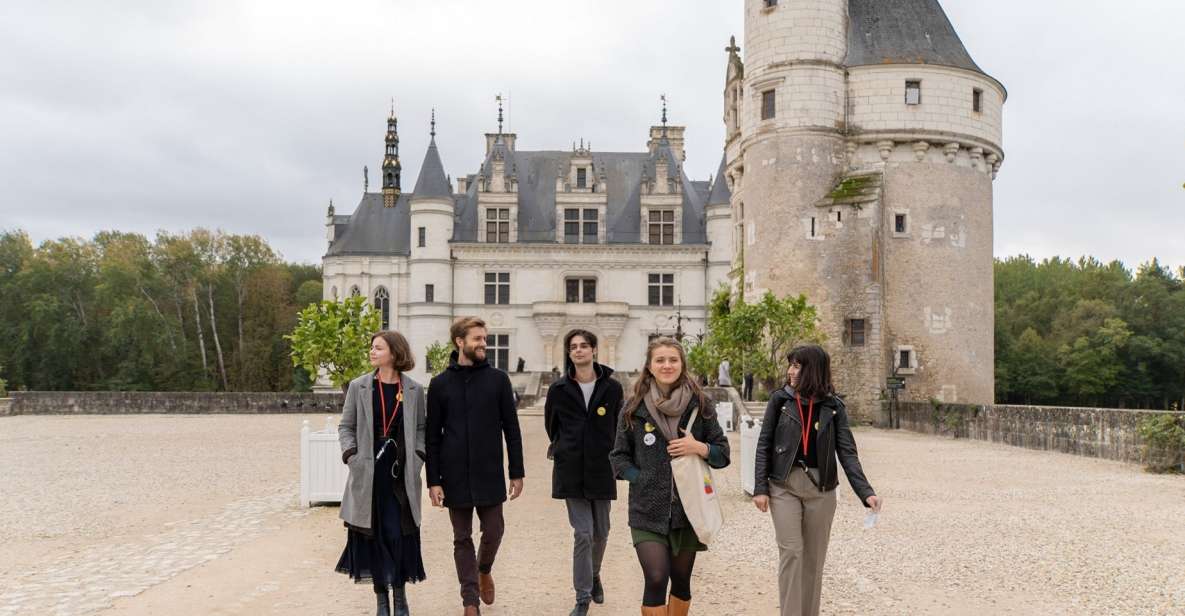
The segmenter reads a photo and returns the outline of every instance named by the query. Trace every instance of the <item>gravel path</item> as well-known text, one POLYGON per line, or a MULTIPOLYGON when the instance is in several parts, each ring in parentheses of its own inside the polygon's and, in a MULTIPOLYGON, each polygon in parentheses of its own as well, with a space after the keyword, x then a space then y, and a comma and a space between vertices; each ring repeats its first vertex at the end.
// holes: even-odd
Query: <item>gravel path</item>
MULTIPOLYGON (((0 423, 0 593, 0 616, 23 614, 364 614, 373 611, 369 586, 355 586, 332 571, 345 536, 334 507, 297 508, 298 432, 303 418, 320 427, 325 416, 260 416, 10 417, 0 423)), ((842 484, 825 577, 825 614, 1185 614, 1185 478, 1149 475, 1130 465, 988 444, 861 429, 857 435, 868 476, 887 502, 878 528, 862 530, 863 508, 842 484)), ((507 506, 507 535, 494 573, 499 583, 498 604, 483 610, 486 616, 564 614, 570 609, 570 533, 562 504, 548 498, 550 482, 541 418, 523 417, 528 474, 525 497, 507 506)), ((771 523, 740 494, 738 463, 718 477, 728 525, 720 541, 699 560, 693 585, 695 613, 775 615, 775 551, 771 523)), ((446 513, 426 508, 423 533, 428 581, 410 589, 413 613, 434 615, 460 613, 446 513)), ((592 614, 635 615, 642 585, 627 534, 624 501, 616 506, 604 576, 609 601, 592 614)))

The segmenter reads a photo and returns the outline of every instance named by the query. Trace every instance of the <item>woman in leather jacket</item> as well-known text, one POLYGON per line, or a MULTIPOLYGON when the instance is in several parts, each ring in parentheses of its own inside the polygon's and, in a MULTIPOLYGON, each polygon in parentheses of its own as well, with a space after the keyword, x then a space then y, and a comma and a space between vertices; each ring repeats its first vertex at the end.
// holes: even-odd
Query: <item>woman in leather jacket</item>
POLYGON ((816 616, 819 612, 823 569, 836 503, 835 489, 838 485, 837 458, 857 496, 866 507, 879 512, 882 503, 863 474, 843 401, 834 392, 828 354, 818 345, 796 347, 787 356, 788 366, 786 387, 773 393, 766 409, 756 451, 754 504, 762 512, 771 512, 779 549, 779 592, 782 616, 816 616))

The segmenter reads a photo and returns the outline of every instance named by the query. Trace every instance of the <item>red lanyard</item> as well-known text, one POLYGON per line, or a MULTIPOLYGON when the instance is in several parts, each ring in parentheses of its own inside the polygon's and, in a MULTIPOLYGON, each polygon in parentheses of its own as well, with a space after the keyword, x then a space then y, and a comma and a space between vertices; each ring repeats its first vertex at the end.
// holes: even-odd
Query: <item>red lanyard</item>
POLYGON ((808 403, 808 410, 804 421, 800 397, 796 395, 796 401, 798 410, 802 424, 802 438, 803 456, 807 455, 809 448, 809 443, 810 423, 813 418, 813 397, 808 403))
POLYGON ((375 377, 379 389, 382 420, 383 438, 389 437, 390 429, 398 413, 399 407, 402 401, 402 386, 401 379, 398 385, 396 400, 396 404, 393 406, 390 417, 388 418, 385 401, 385 396, 381 380, 378 377, 377 370, 375 377))

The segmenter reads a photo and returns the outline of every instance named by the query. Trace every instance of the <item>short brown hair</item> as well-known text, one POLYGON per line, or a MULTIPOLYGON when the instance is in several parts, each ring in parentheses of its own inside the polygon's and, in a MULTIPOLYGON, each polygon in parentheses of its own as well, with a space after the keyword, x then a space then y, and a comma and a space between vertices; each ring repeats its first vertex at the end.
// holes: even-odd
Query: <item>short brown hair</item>
POLYGON ((393 330, 382 330, 372 335, 371 340, 371 344, 377 338, 382 338, 386 343, 393 358, 393 366, 396 371, 402 373, 414 369, 415 365, 415 360, 407 340, 401 333, 393 330))
POLYGON ((450 329, 450 340, 454 345, 457 338, 466 338, 469 330, 476 327, 488 329, 485 322, 481 318, 470 316, 472 317, 463 317, 455 320, 450 329))

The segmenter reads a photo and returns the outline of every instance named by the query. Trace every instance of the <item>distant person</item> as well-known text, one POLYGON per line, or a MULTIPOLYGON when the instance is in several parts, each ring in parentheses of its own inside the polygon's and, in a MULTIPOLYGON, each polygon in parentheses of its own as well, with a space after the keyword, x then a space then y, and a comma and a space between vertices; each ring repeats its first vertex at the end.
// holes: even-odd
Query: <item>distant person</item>
POLYGON ((585 330, 573 329, 564 336, 564 345, 567 350, 566 373, 548 387, 545 405, 545 424, 553 460, 552 498, 565 500, 569 522, 574 532, 573 561, 573 585, 575 592, 575 606, 569 616, 586 616, 591 602, 602 604, 605 600, 600 571, 608 540, 611 503, 617 497, 616 482, 609 458, 615 439, 616 428, 622 405, 623 391, 621 384, 612 377, 613 369, 596 362, 597 336, 585 330))
POLYGON ((649 343, 643 368, 623 409, 614 447, 610 457, 616 476, 629 482, 629 523, 632 539, 643 574, 642 616, 687 616, 692 596, 690 583, 697 552, 707 550, 694 531, 683 509, 673 478, 671 460, 686 455, 701 456, 713 468, 723 468, 729 465, 729 442, 718 422, 711 402, 689 373, 685 351, 676 339, 661 337, 649 343), (688 425, 692 412, 699 410, 694 425, 688 425))
POLYGON ((404 583, 423 581, 426 576, 421 554, 421 471, 425 456, 426 403, 423 387, 405 374, 414 368, 414 359, 406 338, 396 331, 382 331, 372 335, 369 359, 374 371, 349 382, 338 430, 343 462, 348 466, 348 476, 339 514, 348 529, 346 545, 336 567, 337 571, 351 576, 358 583, 371 579, 377 599, 377 615, 389 616, 392 608, 388 590, 392 595, 395 616, 408 616, 409 610, 404 583))
POLYGON ((753 397, 754 376, 752 372, 745 372, 743 379, 743 397, 745 401, 752 401, 753 397))
POLYGON ((779 550, 778 580, 781 616, 817 616, 819 612, 824 563, 836 506, 837 458, 860 501, 874 512, 879 512, 882 504, 864 475, 843 401, 835 394, 828 355, 820 346, 810 345, 794 348, 787 356, 787 381, 785 387, 773 393, 766 409, 756 451, 754 504, 762 512, 771 511, 779 550))
POLYGON ((433 507, 447 507, 453 530, 454 558, 465 616, 480 615, 479 600, 489 606, 496 598, 492 569, 504 532, 503 502, 522 495, 524 472, 522 441, 510 378, 505 372, 495 369, 488 363, 486 353, 487 328, 483 320, 467 316, 453 323, 449 333, 456 349, 452 352, 448 368, 432 379, 429 386, 427 417, 427 482, 433 507), (480 549, 475 554, 472 536, 474 512, 480 520, 480 549), (510 485, 507 491, 503 452, 503 439, 507 449, 510 485))
POLYGON ((730 387, 732 386, 730 374, 730 362, 726 359, 719 364, 718 371, 718 385, 721 387, 730 387))
POLYGON ((525 360, 520 356, 517 361, 516 372, 520 373, 524 372, 525 368, 525 360))

